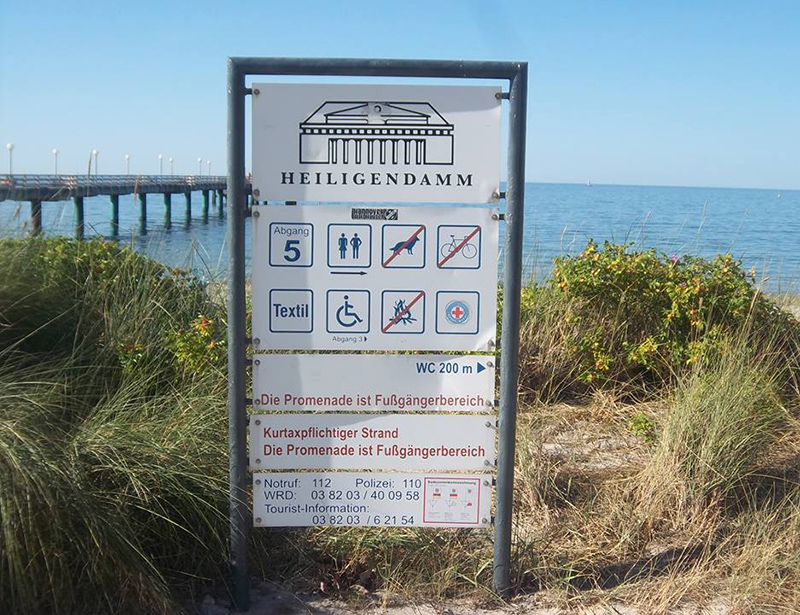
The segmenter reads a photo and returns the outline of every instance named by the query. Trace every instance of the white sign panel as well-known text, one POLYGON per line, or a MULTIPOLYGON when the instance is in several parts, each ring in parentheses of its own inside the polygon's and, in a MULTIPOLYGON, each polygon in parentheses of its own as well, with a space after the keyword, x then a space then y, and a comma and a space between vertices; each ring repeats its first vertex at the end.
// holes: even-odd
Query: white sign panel
POLYGON ((444 350, 483 351, 494 350, 497 294, 498 223, 496 211, 487 208, 415 207, 373 209, 343 206, 262 206, 253 207, 252 286, 253 342, 256 349, 385 350, 444 350))
POLYGON ((365 473, 303 473, 253 474, 253 518, 255 527, 349 526, 388 526, 489 527, 491 520, 491 475, 464 475, 365 473))
POLYGON ((486 469, 495 464, 495 420, 484 415, 425 415, 403 414, 399 415, 341 414, 272 414, 250 416, 250 464, 252 470, 293 469, 355 469, 471 471, 486 469))
POLYGON ((253 362, 253 404, 256 411, 333 411, 352 410, 378 412, 417 411, 457 411, 484 412, 493 411, 495 378, 493 358, 481 356, 426 355, 339 355, 256 355, 253 362))
POLYGON ((486 203, 496 199, 500 184, 500 88, 484 86, 416 86, 376 85, 274 84, 253 84, 252 133, 253 186, 260 200, 305 201, 486 203))

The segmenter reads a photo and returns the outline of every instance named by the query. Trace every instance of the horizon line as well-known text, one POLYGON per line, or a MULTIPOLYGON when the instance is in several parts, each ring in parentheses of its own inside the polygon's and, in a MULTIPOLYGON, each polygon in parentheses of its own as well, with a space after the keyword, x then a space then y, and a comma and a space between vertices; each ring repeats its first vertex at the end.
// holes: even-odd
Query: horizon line
POLYGON ((590 186, 581 182, 526 180, 525 184, 564 185, 590 187, 627 187, 650 188, 677 188, 700 189, 717 189, 740 190, 758 190, 784 192, 796 192, 800 191, 800 187, 795 188, 771 187, 737 186, 688 185, 676 184, 648 184, 626 183, 596 183, 592 182, 590 186))

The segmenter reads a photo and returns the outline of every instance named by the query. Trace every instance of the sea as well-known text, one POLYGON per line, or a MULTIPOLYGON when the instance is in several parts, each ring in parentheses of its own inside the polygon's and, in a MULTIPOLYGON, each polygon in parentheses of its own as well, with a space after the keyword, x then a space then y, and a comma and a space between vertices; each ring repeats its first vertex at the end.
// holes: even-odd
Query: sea
MULTIPOLYGON (((758 284, 768 292, 800 294, 800 191, 794 190, 527 183, 526 187, 524 229, 524 270, 526 277, 541 282, 549 276, 554 258, 579 254, 590 240, 633 244, 636 249, 653 248, 669 257, 691 254, 710 258, 718 254, 731 253, 749 271, 753 271, 758 284)), ((147 234, 138 232, 138 205, 131 195, 120 197, 120 240, 140 252, 169 265, 192 269, 206 279, 224 279, 227 270, 226 221, 213 210, 207 222, 202 220, 200 199, 195 194, 191 219, 187 224, 182 195, 172 196, 172 228, 165 229, 163 200, 159 194, 149 196, 147 234)), ((72 201, 43 203, 43 231, 48 235, 73 235, 74 229, 72 201)), ((110 203, 106 196, 85 199, 85 236, 110 237, 110 203)), ((26 233, 29 225, 29 203, 1 202, 0 207, 0 236, 19 236, 26 233)))

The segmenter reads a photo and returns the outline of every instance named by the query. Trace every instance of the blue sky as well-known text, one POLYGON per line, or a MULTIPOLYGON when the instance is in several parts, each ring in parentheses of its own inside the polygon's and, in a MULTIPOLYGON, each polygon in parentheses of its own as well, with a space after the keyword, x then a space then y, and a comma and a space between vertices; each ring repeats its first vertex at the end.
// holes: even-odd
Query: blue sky
MULTIPOLYGON (((394 2, 150 2, 103 3, 0 0, 0 143, 14 142, 14 172, 53 172, 53 148, 58 148, 60 172, 85 172, 90 150, 99 149, 99 173, 124 173, 126 152, 131 155, 131 172, 157 173, 159 153, 175 159, 175 173, 196 173, 198 157, 212 161, 212 173, 222 173, 225 156, 225 59, 231 55, 425 58, 523 60, 530 64, 529 119, 527 177, 534 181, 742 187, 800 188, 800 2, 795 0, 731 1, 710 0, 558 2, 507 0, 488 1, 394 2)), ((7 171, 7 152, 3 148, 0 172, 7 171)))

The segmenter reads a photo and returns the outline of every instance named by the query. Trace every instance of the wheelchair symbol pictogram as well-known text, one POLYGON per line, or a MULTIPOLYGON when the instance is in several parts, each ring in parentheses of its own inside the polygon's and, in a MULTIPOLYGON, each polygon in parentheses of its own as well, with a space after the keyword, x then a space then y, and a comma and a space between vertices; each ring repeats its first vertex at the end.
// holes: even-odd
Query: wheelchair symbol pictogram
POLYGON ((326 302, 326 328, 329 333, 367 333, 370 329, 370 291, 361 289, 333 289, 327 291, 326 302))
POLYGON ((363 320, 354 310, 353 304, 349 302, 349 295, 343 295, 343 304, 336 310, 336 319, 339 324, 344 327, 349 328, 363 322, 363 320))

